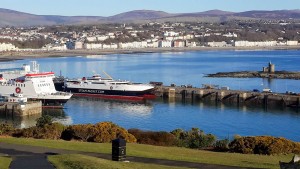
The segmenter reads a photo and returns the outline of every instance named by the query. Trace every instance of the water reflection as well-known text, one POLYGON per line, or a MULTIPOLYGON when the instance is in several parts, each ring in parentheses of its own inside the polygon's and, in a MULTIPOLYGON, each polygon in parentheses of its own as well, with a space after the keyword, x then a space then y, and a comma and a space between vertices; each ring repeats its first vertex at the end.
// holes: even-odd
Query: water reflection
POLYGON ((6 116, 1 115, 0 118, 0 123, 5 123, 13 125, 16 128, 26 128, 37 125, 36 124, 36 119, 37 119, 43 115, 40 114, 35 114, 37 115, 25 116, 12 116, 10 115, 6 116))
MULTIPOLYGON (((244 136, 269 135, 277 137, 284 137, 296 141, 300 141, 300 136, 297 130, 295 130, 299 125, 300 115, 298 109, 289 108, 278 106, 273 106, 266 109, 262 106, 247 106, 240 104, 240 105, 233 103, 223 103, 212 101, 195 101, 194 103, 186 101, 184 104, 181 100, 171 104, 176 104, 176 109, 167 110, 168 118, 162 117, 169 126, 165 126, 168 132, 176 128, 180 128, 188 130, 192 127, 198 127, 208 133, 212 133, 216 135, 221 139, 232 137, 237 134, 244 136)), ((168 99, 158 100, 156 106, 165 109, 163 105, 168 104, 168 99)))
POLYGON ((53 109, 49 108, 47 109, 43 109, 43 110, 42 114, 44 115, 48 115, 52 117, 53 122, 57 122, 62 124, 65 125, 69 125, 73 124, 73 121, 71 117, 66 114, 65 109, 53 109))
POLYGON ((93 98, 87 98, 73 97, 73 98, 69 100, 65 106, 68 113, 74 114, 70 111, 75 111, 74 113, 79 110, 83 110, 86 113, 84 118, 92 118, 87 116, 88 114, 91 115, 96 118, 100 116, 108 117, 116 113, 120 114, 122 116, 145 118, 147 118, 151 116, 152 110, 153 109, 152 102, 149 101, 145 102, 136 102, 116 101, 108 100, 93 98))
POLYGON ((52 117, 54 122, 58 122, 63 124, 68 125, 72 124, 73 122, 69 116, 66 116, 66 115, 63 109, 43 109, 42 113, 28 116, 19 116, 5 115, 1 115, 0 118, 0 123, 5 123, 13 125, 16 128, 26 128, 31 127, 36 125, 36 120, 42 116, 43 115, 48 115, 52 117))

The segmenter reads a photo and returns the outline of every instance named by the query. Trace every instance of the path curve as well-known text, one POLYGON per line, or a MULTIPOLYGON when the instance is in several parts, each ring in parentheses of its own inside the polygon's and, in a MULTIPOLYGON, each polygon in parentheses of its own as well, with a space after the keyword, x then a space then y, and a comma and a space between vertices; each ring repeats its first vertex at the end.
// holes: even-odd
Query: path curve
MULTIPOLYGON (((0 153, 10 155, 13 159, 9 169, 53 169, 55 168, 51 163, 47 161, 47 155, 64 154, 81 154, 85 155, 92 156, 104 159, 111 160, 111 155, 102 153, 94 153, 75 151, 58 149, 35 146, 23 145, 15 144, 1 143, 0 141, 0 153)), ((247 168, 228 166, 209 164, 198 163, 190 162, 179 161, 159 159, 136 157, 129 156, 125 159, 132 162, 134 162, 163 165, 171 166, 186 167, 190 168, 213 169, 247 169, 247 168)))

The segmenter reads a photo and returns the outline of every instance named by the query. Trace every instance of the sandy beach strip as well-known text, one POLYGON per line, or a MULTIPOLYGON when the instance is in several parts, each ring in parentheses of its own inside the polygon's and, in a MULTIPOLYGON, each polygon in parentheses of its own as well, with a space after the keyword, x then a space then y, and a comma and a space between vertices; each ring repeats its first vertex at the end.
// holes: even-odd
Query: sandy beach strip
POLYGON ((198 51, 207 51, 230 50, 299 50, 300 46, 272 46, 268 47, 195 47, 173 48, 153 48, 131 49, 106 49, 88 50, 84 49, 76 50, 54 51, 14 51, 0 52, 0 62, 13 60, 33 58, 59 57, 70 56, 75 56, 98 55, 119 54, 123 54, 146 53, 152 53, 171 52, 175 52, 198 51))

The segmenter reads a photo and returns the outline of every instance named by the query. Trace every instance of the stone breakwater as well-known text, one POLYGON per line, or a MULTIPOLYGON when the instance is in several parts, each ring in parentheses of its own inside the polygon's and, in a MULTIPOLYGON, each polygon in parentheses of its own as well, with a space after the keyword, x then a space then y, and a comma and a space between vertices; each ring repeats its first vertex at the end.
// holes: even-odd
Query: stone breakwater
POLYGON ((208 77, 224 77, 241 78, 266 78, 283 79, 291 79, 300 80, 300 72, 279 71, 277 71, 273 72, 275 73, 269 73, 257 71, 241 71, 237 72, 219 72, 215 74, 209 74, 205 76, 208 77))

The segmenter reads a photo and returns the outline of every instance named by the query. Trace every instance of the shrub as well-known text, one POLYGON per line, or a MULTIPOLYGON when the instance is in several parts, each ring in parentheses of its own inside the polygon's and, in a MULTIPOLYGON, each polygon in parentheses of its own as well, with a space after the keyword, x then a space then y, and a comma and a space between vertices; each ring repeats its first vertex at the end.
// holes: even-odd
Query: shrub
POLYGON ((111 122, 101 122, 103 123, 98 123, 94 125, 90 124, 80 125, 73 125, 68 127, 62 134, 62 139, 69 140, 73 139, 92 142, 106 143, 111 141, 119 137, 123 137, 127 142, 136 142, 136 138, 126 130, 111 122))
POLYGON ((173 134, 176 138, 175 145, 181 147, 189 147, 189 144, 187 139, 186 138, 188 137, 188 133, 185 131, 181 129, 176 129, 172 131, 171 130, 171 134, 173 134))
POLYGON ((300 153, 300 144, 291 141, 283 138, 277 138, 269 136, 258 136, 256 137, 243 137, 233 140, 229 145, 230 151, 235 152, 246 154, 264 154, 268 155, 277 154, 298 153, 300 153))
POLYGON ((128 142, 134 143, 137 141, 136 138, 125 129, 111 122, 103 122, 95 124, 96 131, 97 131, 95 136, 94 138, 94 142, 104 143, 105 142, 110 142, 118 137, 122 137, 128 142))
POLYGON ((205 148, 212 147, 214 144, 216 140, 216 138, 214 135, 210 134, 206 134, 201 130, 197 128, 193 128, 189 131, 185 131, 181 129, 177 129, 172 131, 171 133, 176 137, 176 145, 179 146, 190 148, 205 148))
POLYGON ((36 127, 43 127, 48 124, 48 125, 52 124, 53 120, 52 122, 52 117, 48 115, 43 115, 43 116, 37 119, 36 121, 37 123, 36 122, 36 127))
POLYGON ((96 133, 96 129, 93 124, 88 124, 82 125, 82 124, 80 125, 74 125, 70 126, 67 130, 69 134, 71 137, 72 138, 77 140, 88 141, 92 140, 96 133))
POLYGON ((172 134, 167 132, 159 131, 161 132, 148 131, 144 131, 137 129, 129 129, 128 132, 133 135, 134 135, 137 140, 138 143, 142 144, 146 144, 162 146, 171 146, 175 145, 176 137, 172 134))
POLYGON ((7 123, 3 123, 1 124, 0 125, 0 135, 12 135, 12 134, 15 130, 13 126, 13 125, 7 123))
POLYGON ((22 129, 17 130, 13 135, 15 137, 35 138, 38 139, 60 139, 61 137, 61 135, 65 128, 65 126, 59 123, 55 123, 51 124, 47 124, 42 127, 33 127, 22 129))
POLYGON ((39 135, 40 137, 38 138, 45 139, 60 139, 61 137, 62 132, 64 131, 66 127, 63 124, 59 123, 53 123, 49 125, 46 125, 42 128, 39 129, 39 132, 44 133, 39 135))
POLYGON ((229 140, 227 139, 223 139, 225 140, 217 140, 215 144, 214 149, 217 151, 228 151, 229 149, 229 140))

